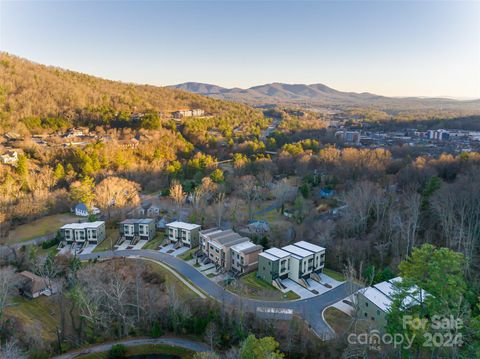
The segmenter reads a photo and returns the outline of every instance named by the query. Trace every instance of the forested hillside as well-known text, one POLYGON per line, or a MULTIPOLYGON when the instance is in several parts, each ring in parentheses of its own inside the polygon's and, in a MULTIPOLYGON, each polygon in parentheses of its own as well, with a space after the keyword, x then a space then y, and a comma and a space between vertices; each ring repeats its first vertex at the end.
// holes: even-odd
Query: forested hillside
POLYGON ((249 116, 253 110, 246 106, 213 99, 179 90, 145 85, 130 84, 107 80, 54 67, 37 64, 1 51, 0 56, 0 131, 34 129, 41 127, 48 129, 57 129, 54 127, 68 127, 74 125, 87 125, 98 124, 101 118, 101 125, 108 124, 116 119, 128 120, 133 112, 144 112, 149 110, 166 114, 176 110, 194 108, 202 109, 212 114, 234 113, 238 116, 249 116))

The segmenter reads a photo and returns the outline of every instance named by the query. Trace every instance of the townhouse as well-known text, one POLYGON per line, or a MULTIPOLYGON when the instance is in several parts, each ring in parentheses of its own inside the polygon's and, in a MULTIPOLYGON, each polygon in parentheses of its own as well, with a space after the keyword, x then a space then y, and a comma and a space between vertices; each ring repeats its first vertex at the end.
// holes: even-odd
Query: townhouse
POLYGON ((68 245, 72 245, 74 244, 79 247, 82 247, 89 244, 96 245, 100 244, 105 238, 105 221, 96 221, 94 222, 75 223, 63 225, 60 229, 60 234, 63 242, 64 242, 68 245))
POLYGON ((186 246, 190 248, 196 248, 199 244, 199 234, 201 227, 200 225, 194 224, 179 221, 175 221, 170 223, 166 224, 166 231, 167 237, 170 243, 175 244, 175 248, 176 247, 186 246))
POLYGON ((320 281, 320 274, 324 267, 325 259, 325 248, 313 244, 305 241, 300 241, 295 243, 281 248, 272 248, 258 255, 258 268, 257 277, 262 279, 279 287, 283 287, 280 280, 288 278, 307 288, 309 287, 309 280, 312 279, 316 281, 320 281))
MULTIPOLYGON (((360 290, 356 294, 359 317, 369 322, 371 326, 375 327, 381 331, 385 330, 387 323, 387 315, 391 307, 395 297, 395 294, 399 292, 398 284, 403 280, 400 276, 392 279, 382 282, 360 290)), ((402 303, 405 308, 421 304, 429 294, 425 291, 416 286, 414 286, 408 290, 409 295, 406 296, 402 303)))
POLYGON ((127 219, 121 222, 120 221, 119 229, 120 237, 134 242, 138 240, 150 240, 154 238, 156 233, 155 224, 155 220, 150 218, 143 219, 127 219))
POLYGON ((253 271, 257 269, 258 265, 258 256, 263 250, 263 246, 254 244, 250 241, 245 241, 232 246, 230 250, 231 252, 231 269, 234 273, 239 274, 245 274, 253 271))
POLYGON ((247 237, 243 237, 232 230, 223 230, 216 228, 200 231, 200 241, 201 249, 206 258, 220 268, 220 267, 227 271, 232 271, 238 273, 246 273, 256 269, 258 262, 258 254, 262 251, 262 247, 254 244, 247 237))

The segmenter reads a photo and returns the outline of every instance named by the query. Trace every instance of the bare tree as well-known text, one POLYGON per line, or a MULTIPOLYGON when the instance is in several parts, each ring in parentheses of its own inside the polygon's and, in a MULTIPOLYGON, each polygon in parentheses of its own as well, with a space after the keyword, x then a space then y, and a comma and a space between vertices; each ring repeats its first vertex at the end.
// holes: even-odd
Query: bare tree
POLYGON ((16 340, 11 340, 6 342, 6 343, 2 345, 0 343, 0 358, 3 359, 26 359, 27 357, 18 345, 16 340))
POLYGON ((10 298, 12 294, 12 290, 15 284, 13 279, 15 275, 15 270, 11 267, 2 267, 0 270, 0 323, 3 318, 4 310, 6 306, 8 306, 10 298))
POLYGON ((125 179, 117 177, 107 177, 95 187, 95 203, 103 210, 107 212, 109 219, 111 216, 111 212, 112 208, 122 209, 128 207, 136 206, 140 201, 139 193, 140 187, 138 183, 125 179))
POLYGON ((174 180, 171 185, 169 195, 170 197, 176 205, 176 211, 178 216, 181 207, 184 202, 185 198, 185 194, 183 190, 182 186, 179 181, 174 180))
POLYGON ((214 346, 217 342, 218 338, 218 332, 216 324, 212 321, 210 321, 205 330, 205 339, 210 346, 210 350, 213 351, 214 346))

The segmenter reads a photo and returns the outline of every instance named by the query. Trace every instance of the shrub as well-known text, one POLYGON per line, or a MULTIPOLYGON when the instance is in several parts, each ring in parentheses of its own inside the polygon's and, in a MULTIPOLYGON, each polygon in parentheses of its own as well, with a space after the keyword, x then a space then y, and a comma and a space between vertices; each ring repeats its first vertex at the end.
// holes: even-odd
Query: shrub
POLYGON ((109 359, 124 358, 126 354, 127 350, 126 346, 122 344, 114 344, 116 345, 112 345, 112 346, 108 353, 108 357, 109 359))

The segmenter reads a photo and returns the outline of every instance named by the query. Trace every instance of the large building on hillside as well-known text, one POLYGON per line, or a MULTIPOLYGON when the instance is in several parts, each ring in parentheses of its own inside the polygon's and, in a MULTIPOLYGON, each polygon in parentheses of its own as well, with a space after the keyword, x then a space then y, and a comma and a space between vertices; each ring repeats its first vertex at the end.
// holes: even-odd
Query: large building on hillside
POLYGON ((325 248, 304 241, 300 241, 293 244, 280 248, 272 248, 264 252, 259 254, 259 259, 257 276, 267 282, 272 284, 275 282, 277 286, 281 286, 280 281, 288 278, 307 288, 309 287, 308 281, 311 279, 318 281, 320 280, 319 274, 323 271, 325 260, 325 248))

